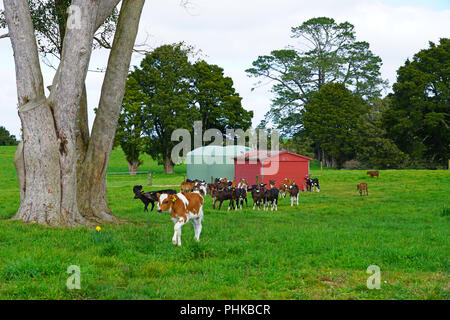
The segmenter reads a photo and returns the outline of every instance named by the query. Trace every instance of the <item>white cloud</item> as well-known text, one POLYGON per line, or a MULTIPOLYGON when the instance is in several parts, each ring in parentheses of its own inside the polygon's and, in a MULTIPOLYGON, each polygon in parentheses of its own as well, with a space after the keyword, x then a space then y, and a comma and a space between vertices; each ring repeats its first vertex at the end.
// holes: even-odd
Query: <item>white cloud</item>
MULTIPOLYGON (((290 38, 290 28, 312 17, 323 16, 333 17, 338 22, 348 21, 354 24, 358 40, 370 42, 372 51, 383 59, 382 75, 392 83, 396 80, 396 71, 406 60, 420 50, 428 47, 428 41, 436 42, 442 37, 447 37, 450 29, 450 10, 441 10, 433 9, 433 2, 420 6, 416 4, 407 6, 408 2, 404 1, 401 6, 391 4, 387 1, 358 0, 324 0, 315 2, 300 0, 262 0, 244 1, 192 0, 188 9, 181 7, 178 0, 163 1, 153 0, 146 3, 141 22, 138 43, 148 38, 152 47, 167 43, 183 41, 203 51, 208 62, 217 64, 225 69, 226 75, 233 78, 237 90, 243 98, 244 107, 255 111, 254 125, 262 120, 270 105, 270 85, 251 91, 254 80, 247 77, 245 71, 258 56, 296 42, 290 38)), ((0 80, 1 114, 0 123, 18 136, 20 124, 15 107, 16 99, 14 84, 14 63, 8 39, 0 41, 1 76, 0 80)), ((87 82, 91 124, 93 120, 93 109, 96 105, 100 92, 103 74, 89 73, 87 82)), ((91 63, 91 69, 105 65, 108 58, 108 52, 103 50, 95 53, 91 63)), ((44 67, 47 84, 52 79, 52 71, 44 67)), ((131 64, 138 65, 142 56, 135 55, 131 64)))

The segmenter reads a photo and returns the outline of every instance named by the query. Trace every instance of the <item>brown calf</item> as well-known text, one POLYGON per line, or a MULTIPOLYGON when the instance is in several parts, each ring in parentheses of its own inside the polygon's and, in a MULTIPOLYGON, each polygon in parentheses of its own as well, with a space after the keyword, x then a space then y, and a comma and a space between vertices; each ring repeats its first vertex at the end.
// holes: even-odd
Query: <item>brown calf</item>
POLYGON ((361 196, 363 196, 364 191, 367 197, 368 195, 368 188, 367 183, 361 183, 357 185, 357 190, 359 190, 361 196))
POLYGON ((190 221, 192 221, 194 227, 195 239, 198 243, 202 228, 203 212, 203 197, 198 193, 179 193, 175 195, 161 194, 158 193, 158 213, 169 211, 174 224, 174 234, 171 242, 175 245, 181 246, 181 230, 182 226, 190 221))
POLYGON ((184 182, 182 183, 181 184, 181 192, 189 193, 192 192, 195 186, 195 182, 184 182))
POLYGON ((369 171, 368 170, 367 175, 370 175, 372 179, 374 176, 376 176, 378 180, 379 176, 379 172, 377 171, 369 171))

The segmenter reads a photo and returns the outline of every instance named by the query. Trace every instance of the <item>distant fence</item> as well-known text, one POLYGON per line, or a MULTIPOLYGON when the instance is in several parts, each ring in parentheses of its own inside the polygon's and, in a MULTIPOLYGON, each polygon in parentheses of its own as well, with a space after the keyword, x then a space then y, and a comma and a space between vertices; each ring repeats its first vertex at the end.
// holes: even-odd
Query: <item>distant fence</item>
POLYGON ((179 184, 169 185, 170 184, 160 185, 155 185, 153 182, 153 173, 148 171, 141 171, 143 172, 138 172, 134 175, 130 175, 129 172, 107 172, 106 178, 107 180, 107 186, 110 188, 117 188, 128 187, 136 185, 148 186, 159 187, 174 187, 179 186, 179 184))
POLYGON ((142 172, 138 172, 134 175, 130 175, 129 172, 107 172, 106 179, 107 177, 107 186, 110 187, 117 187, 115 188, 124 187, 138 185, 152 185, 152 172, 144 171, 142 172))

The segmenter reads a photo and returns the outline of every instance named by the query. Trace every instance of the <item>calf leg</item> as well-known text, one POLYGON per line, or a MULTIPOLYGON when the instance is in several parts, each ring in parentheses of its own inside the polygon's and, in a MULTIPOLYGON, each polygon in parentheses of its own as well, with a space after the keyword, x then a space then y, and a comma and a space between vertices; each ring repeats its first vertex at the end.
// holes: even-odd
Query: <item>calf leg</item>
MULTIPOLYGON (((183 219, 179 219, 174 225, 174 234, 172 239, 172 243, 175 245, 178 245, 178 238, 179 231, 181 235, 181 228, 184 223, 184 221, 183 219)), ((179 245, 181 245, 180 243, 179 245)), ((181 241, 180 242, 181 244, 181 241)))
POLYGON ((184 224, 185 224, 184 219, 180 218, 176 224, 175 222, 174 231, 174 235, 172 239, 172 243, 175 245, 181 246, 181 229, 184 224))
POLYGON ((192 221, 194 228, 194 237, 197 242, 199 242, 200 235, 202 228, 202 223, 201 218, 196 218, 198 219, 193 219, 192 221))

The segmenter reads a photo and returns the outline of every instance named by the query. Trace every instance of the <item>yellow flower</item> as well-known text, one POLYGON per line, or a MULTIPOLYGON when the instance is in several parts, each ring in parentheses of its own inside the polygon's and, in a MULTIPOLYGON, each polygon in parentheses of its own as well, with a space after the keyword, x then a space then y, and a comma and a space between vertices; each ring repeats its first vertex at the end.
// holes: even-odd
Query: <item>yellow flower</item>
POLYGON ((99 226, 97 226, 96 229, 96 231, 99 231, 97 232, 101 231, 101 227, 99 226))

